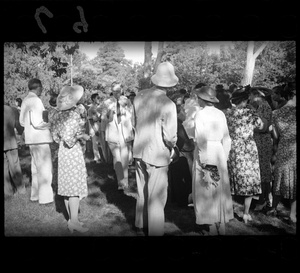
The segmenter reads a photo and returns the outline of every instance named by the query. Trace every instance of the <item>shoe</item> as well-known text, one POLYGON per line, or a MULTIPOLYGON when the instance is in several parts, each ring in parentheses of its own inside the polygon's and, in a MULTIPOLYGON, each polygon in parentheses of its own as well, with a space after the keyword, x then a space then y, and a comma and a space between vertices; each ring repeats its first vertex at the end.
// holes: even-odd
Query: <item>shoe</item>
POLYGON ((272 209, 266 212, 267 217, 268 216, 272 216, 276 217, 277 215, 277 210, 274 208, 272 208, 272 209))
POLYGON ((193 202, 192 194, 189 194, 188 197, 188 204, 192 204, 193 202))
POLYGON ((26 194, 26 190, 25 185, 24 187, 18 188, 17 193, 22 195, 25 194, 26 194))
POLYGON ((139 236, 145 236, 145 234, 143 230, 143 228, 135 228, 136 230, 136 235, 139 236))
MULTIPOLYGON (((78 219, 79 224, 82 226, 84 225, 84 223, 79 221, 78 219)), ((67 221, 70 222, 70 220, 67 221)))
POLYGON ((264 204, 257 204, 254 210, 255 211, 262 211, 265 207, 267 204, 267 202, 262 203, 264 204))
POLYGON ((246 225, 248 221, 252 221, 253 220, 250 214, 244 214, 243 216, 243 220, 246 225))
POLYGON ((89 230, 88 228, 84 228, 80 223, 78 224, 76 224, 72 223, 69 219, 68 224, 68 228, 71 233, 73 233, 74 230, 80 232, 80 233, 84 233, 88 231, 89 230))

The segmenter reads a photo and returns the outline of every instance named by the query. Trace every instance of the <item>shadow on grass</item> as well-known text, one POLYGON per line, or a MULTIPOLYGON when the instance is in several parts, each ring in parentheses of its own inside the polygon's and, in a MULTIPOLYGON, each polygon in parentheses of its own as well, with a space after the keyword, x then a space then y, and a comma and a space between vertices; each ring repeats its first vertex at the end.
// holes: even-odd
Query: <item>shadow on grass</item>
POLYGON ((257 224, 253 223, 252 226, 252 227, 257 229, 260 232, 268 232, 269 234, 280 235, 289 235, 290 233, 284 228, 280 228, 270 224, 263 224, 261 223, 257 224))
POLYGON ((197 232, 196 227, 195 220, 196 222, 194 208, 192 207, 184 206, 186 207, 180 206, 170 201, 170 196, 168 196, 167 205, 166 203, 165 210, 165 217, 167 222, 171 222, 175 224, 177 226, 181 233, 184 233, 197 232))
POLYGON ((104 163, 96 164, 93 162, 89 162, 91 163, 87 163, 87 169, 93 170, 95 177, 102 177, 97 181, 93 181, 89 186, 90 190, 93 187, 99 187, 101 193, 97 192, 89 194, 88 198, 89 198, 91 203, 93 198, 99 199, 99 195, 105 195, 108 204, 112 204, 116 206, 123 214, 126 220, 130 227, 134 228, 135 213, 135 209, 136 201, 134 197, 128 196, 122 191, 119 191, 116 179, 112 179, 108 178, 108 174, 112 175, 114 172, 112 165, 104 163))

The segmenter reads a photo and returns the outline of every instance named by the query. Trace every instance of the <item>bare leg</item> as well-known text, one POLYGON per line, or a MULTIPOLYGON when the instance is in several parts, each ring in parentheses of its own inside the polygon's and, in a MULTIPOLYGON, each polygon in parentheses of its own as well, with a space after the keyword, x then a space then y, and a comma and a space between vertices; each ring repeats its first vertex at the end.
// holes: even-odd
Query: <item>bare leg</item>
POLYGON ((68 214, 69 220, 70 218, 69 203, 69 198, 68 197, 64 197, 64 201, 66 209, 66 210, 68 214))
POLYGON ((294 222, 296 222, 296 200, 294 199, 292 200, 291 201, 291 206, 290 215, 290 219, 294 222))
POLYGON ((247 196, 246 198, 245 196, 244 203, 244 212, 243 219, 246 224, 248 220, 250 220, 248 221, 252 220, 251 215, 250 217, 249 211, 251 204, 253 196, 247 196))
POLYGON ((249 214, 249 210, 251 205, 252 199, 253 197, 251 196, 247 196, 249 197, 245 197, 244 202, 244 214, 248 214, 247 215, 249 214))
POLYGON ((71 232, 72 232, 75 230, 77 230, 79 232, 84 232, 88 231, 88 228, 85 228, 83 227, 81 221, 80 223, 78 219, 79 205, 79 196, 72 196, 74 197, 69 197, 69 203, 70 219, 68 222, 68 227, 71 232))
POLYGON ((79 222, 78 218, 79 204, 79 197, 77 196, 73 196, 75 197, 69 197, 69 204, 70 220, 73 224, 74 222, 74 224, 79 222))

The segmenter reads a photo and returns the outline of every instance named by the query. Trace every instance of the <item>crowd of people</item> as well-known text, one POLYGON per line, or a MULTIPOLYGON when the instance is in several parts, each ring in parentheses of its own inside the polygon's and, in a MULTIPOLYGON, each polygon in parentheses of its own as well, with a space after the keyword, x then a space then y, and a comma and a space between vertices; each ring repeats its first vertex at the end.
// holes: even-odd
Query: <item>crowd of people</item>
POLYGON ((136 179, 137 193, 135 212, 135 225, 137 234, 145 234, 151 236, 164 236, 165 208, 168 196, 181 206, 189 206, 194 209, 196 226, 202 234, 221 235, 226 234, 226 224, 234 218, 233 201, 235 195, 243 198, 243 213, 242 218, 245 224, 252 220, 250 207, 255 199, 255 211, 261 211, 270 216, 276 216, 278 205, 282 197, 291 201, 289 223, 295 226, 296 220, 296 89, 295 81, 282 86, 276 86, 272 89, 257 87, 230 85, 227 91, 220 83, 214 88, 203 83, 197 84, 189 94, 184 88, 167 95, 170 88, 175 88, 179 81, 171 62, 162 62, 151 79, 153 86, 135 93, 131 92, 127 98, 123 93, 122 83, 116 81, 111 84, 111 96, 103 97, 98 92, 91 95, 92 104, 87 107, 84 103, 86 98, 83 86, 76 85, 63 87, 58 94, 52 94, 49 103, 50 107, 46 110, 40 98, 43 89, 42 82, 38 79, 31 79, 28 83, 29 92, 23 100, 16 100, 16 107, 4 106, 4 183, 5 195, 22 194, 26 193, 18 156, 18 143, 22 141, 29 147, 31 159, 31 172, 32 176, 30 200, 43 205, 51 204, 54 200, 54 193, 64 197, 65 207, 68 214, 67 226, 70 231, 87 232, 86 224, 79 221, 78 213, 81 199, 88 195, 87 174, 85 159, 87 141, 91 141, 95 163, 111 163, 116 174, 112 177, 117 181, 119 191, 127 191, 129 186, 128 179, 128 166, 134 166, 136 179), (57 193, 51 188, 53 173, 53 157, 58 157, 58 181, 57 193))

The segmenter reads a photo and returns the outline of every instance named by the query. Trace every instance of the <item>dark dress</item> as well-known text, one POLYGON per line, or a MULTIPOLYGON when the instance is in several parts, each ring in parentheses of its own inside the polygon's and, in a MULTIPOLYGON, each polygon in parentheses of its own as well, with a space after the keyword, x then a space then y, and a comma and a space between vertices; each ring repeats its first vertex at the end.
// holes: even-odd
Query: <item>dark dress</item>
MULTIPOLYGON (((272 178, 271 166, 272 148, 272 138, 267 125, 267 127, 262 131, 254 130, 254 139, 256 143, 258 151, 259 159, 262 191, 261 202, 265 201, 269 202, 270 185, 272 178)), ((261 106, 260 104, 257 110, 256 110, 259 117, 265 121, 266 121, 269 126, 272 122, 272 110, 268 103, 263 99, 261 106)))
POLYGON ((178 158, 173 162, 169 165, 169 170, 168 175, 171 194, 171 198, 172 202, 176 203, 180 206, 187 206, 188 202, 188 196, 192 191, 192 178, 189 167, 187 159, 182 152, 193 152, 194 148, 193 140, 189 139, 182 124, 182 120, 177 119, 177 141, 176 145, 178 148, 178 158))
POLYGON ((296 107, 292 106, 283 106, 283 107, 273 112, 273 126, 277 126, 279 133, 279 140, 274 171, 274 177, 273 194, 280 195, 284 198, 289 199, 295 199, 296 197, 297 170, 296 159, 296 107))

